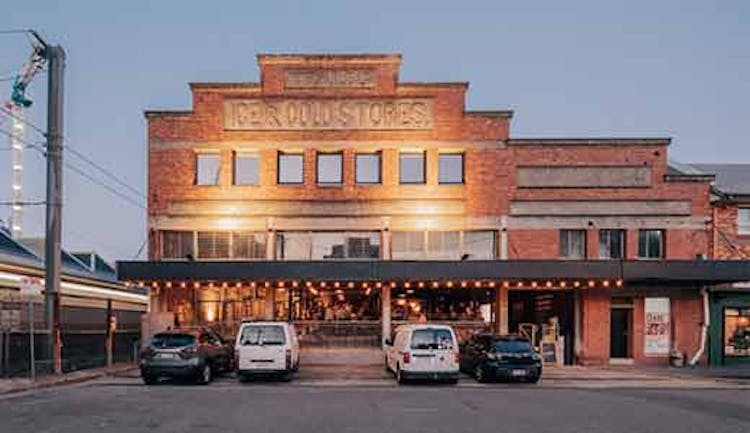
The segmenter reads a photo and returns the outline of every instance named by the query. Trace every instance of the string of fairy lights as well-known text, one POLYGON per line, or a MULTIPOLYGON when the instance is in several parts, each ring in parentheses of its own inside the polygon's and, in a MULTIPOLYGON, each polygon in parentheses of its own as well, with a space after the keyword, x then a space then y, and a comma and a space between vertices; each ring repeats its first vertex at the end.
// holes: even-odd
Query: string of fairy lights
POLYGON ((623 287, 623 279, 585 280, 573 279, 573 280, 454 280, 381 281, 331 281, 271 280, 221 281, 126 281, 125 286, 149 287, 154 289, 179 287, 183 289, 207 287, 212 288, 220 287, 226 289, 230 287, 240 288, 245 287, 253 289, 258 288, 296 289, 304 288, 314 296, 325 290, 362 289, 367 295, 371 294, 373 289, 380 289, 385 286, 394 289, 404 289, 408 290, 419 289, 461 288, 488 289, 503 288, 517 290, 561 290, 623 287))

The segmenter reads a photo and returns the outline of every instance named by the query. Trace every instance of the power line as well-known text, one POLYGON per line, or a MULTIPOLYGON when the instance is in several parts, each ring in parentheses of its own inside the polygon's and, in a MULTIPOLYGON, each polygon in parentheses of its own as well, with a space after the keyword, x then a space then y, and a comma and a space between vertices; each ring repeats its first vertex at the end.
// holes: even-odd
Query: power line
MULTIPOLYGON (((63 138, 67 144, 63 147, 81 159, 112 180, 116 183, 132 192, 141 198, 146 198, 143 193, 122 180, 110 171, 97 163, 73 147, 65 136, 63 138)), ((16 115, 6 108, 0 106, 0 110, 9 116, 27 125, 44 136, 46 136, 46 132, 32 122, 16 115)))
POLYGON ((0 30, 0 34, 27 34, 31 33, 31 31, 27 29, 6 29, 4 30, 0 30))
MULTIPOLYGON (((64 164, 67 168, 85 178, 95 184, 105 189, 133 205, 145 210, 145 206, 111 186, 104 183, 85 172, 71 163, 65 162, 64 164)), ((17 136, 1 128, 0 132, 12 138, 16 138, 28 147, 34 149, 46 157, 46 153, 43 147, 29 142, 25 140, 22 140, 17 136)))
POLYGON ((67 168, 92 182, 98 185, 126 201, 127 202, 141 209, 146 210, 145 206, 122 193, 109 185, 106 184, 91 176, 87 173, 75 166, 70 163, 66 162, 64 164, 67 168))
POLYGON ((0 201, 0 205, 3 206, 16 206, 14 205, 23 206, 33 206, 42 205, 46 204, 46 201, 26 201, 22 202, 4 201, 0 201))

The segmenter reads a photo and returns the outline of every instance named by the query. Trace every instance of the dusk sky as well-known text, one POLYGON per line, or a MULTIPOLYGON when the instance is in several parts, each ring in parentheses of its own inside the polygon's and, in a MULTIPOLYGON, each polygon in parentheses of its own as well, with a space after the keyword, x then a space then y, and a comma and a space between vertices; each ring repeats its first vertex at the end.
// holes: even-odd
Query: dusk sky
MULTIPOLYGON (((65 143, 115 173, 135 190, 146 192, 146 135, 143 109, 185 109, 190 107, 189 81, 258 81, 255 55, 260 52, 402 53, 401 79, 405 81, 470 81, 469 109, 513 109, 512 137, 671 136, 670 158, 682 162, 750 162, 750 1, 538 1, 516 2, 488 1, 262 1, 150 1, 22 1, 4 5, 0 21, 0 30, 32 28, 67 51, 65 143)), ((145 199, 94 172, 90 172, 144 207, 134 205, 66 169, 63 245, 70 250, 97 250, 110 260, 132 259, 146 238, 145 199)), ((0 80, 14 74, 27 58, 30 47, 23 35, 0 34, 0 80)), ((25 155, 25 200, 44 200, 45 164, 40 154, 28 149, 25 155)), ((30 120, 44 129, 46 122, 46 74, 37 76, 29 91, 36 104, 27 112, 30 120)), ((43 206, 27 208, 23 231, 26 236, 42 236, 44 224, 43 206)), ((0 150, 0 202, 11 200, 10 151, 0 150)), ((10 98, 11 81, 0 81, 0 98, 10 98)), ((81 169, 91 171, 84 162, 68 153, 65 160, 81 169)), ((38 143, 42 137, 29 129, 26 139, 38 143)), ((11 208, 0 205, 0 218, 6 221, 11 208)), ((5 136, 0 136, 0 149, 10 146, 5 136)), ((0 128, 9 130, 8 119, 0 120, 0 128)))

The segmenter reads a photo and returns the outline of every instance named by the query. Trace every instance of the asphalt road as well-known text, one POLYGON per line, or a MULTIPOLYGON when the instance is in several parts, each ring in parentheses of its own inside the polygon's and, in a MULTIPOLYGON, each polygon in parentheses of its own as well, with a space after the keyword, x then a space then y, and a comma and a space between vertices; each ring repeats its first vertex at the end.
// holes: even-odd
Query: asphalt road
POLYGON ((7 396, 0 399, 0 432, 66 432, 75 433, 98 432, 116 433, 127 432, 254 432, 452 432, 552 432, 556 433, 575 432, 681 432, 750 432, 750 390, 608 389, 559 389, 519 384, 502 384, 483 386, 415 385, 397 386, 303 386, 293 383, 256 382, 241 384, 232 378, 222 378, 207 386, 168 384, 145 387, 135 378, 107 378, 94 382, 39 391, 23 395, 7 396))

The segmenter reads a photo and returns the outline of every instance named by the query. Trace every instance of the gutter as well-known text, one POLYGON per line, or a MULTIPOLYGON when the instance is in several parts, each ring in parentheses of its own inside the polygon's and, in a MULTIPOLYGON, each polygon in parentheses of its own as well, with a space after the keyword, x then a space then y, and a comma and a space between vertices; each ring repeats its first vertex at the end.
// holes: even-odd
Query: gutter
POLYGON ((704 319, 702 325, 700 347, 689 363, 691 367, 695 366, 703 355, 705 351, 706 347, 708 330, 710 325, 710 318, 709 297, 710 293, 707 287, 704 286, 701 290, 701 292, 703 299, 703 311, 704 319))

